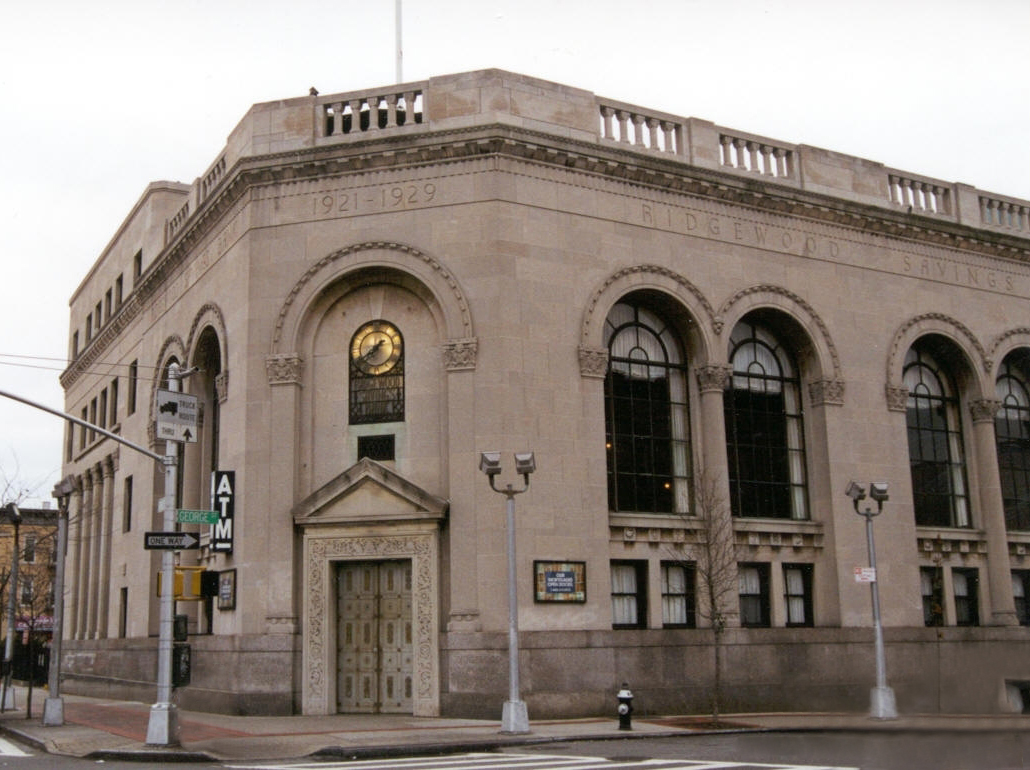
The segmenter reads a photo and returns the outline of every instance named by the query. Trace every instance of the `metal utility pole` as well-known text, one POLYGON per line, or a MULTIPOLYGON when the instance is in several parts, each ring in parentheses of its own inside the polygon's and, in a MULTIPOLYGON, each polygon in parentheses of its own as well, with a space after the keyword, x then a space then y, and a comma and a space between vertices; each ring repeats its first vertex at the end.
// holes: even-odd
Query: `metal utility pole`
POLYGON ((60 673, 63 635, 63 615, 64 603, 63 598, 67 541, 69 498, 75 488, 74 478, 70 476, 65 478, 54 487, 53 494, 58 500, 57 538, 55 559, 56 563, 53 591, 54 597, 54 608, 50 663, 48 675, 48 696, 44 702, 43 726, 60 726, 64 724, 63 707, 63 699, 60 695, 60 673))
POLYGON ((515 453, 516 471, 523 476, 524 484, 521 489, 515 489, 511 483, 501 490, 495 484, 495 478, 501 471, 500 452, 483 452, 480 456, 480 470, 488 476, 491 489, 506 497, 506 519, 507 541, 509 633, 509 699, 503 704, 501 732, 507 734, 520 734, 529 732, 528 710, 520 695, 519 666, 517 585, 517 574, 514 497, 529 490, 529 475, 537 469, 533 452, 515 453))
MULTIPOLYGON (((147 745, 178 745, 179 739, 177 707, 171 702, 172 684, 172 663, 174 620, 174 555, 172 550, 163 550, 161 571, 162 581, 159 628, 157 702, 151 707, 146 740, 147 745)), ((175 510, 178 462, 178 442, 169 438, 166 442, 166 453, 162 460, 164 468, 164 494, 161 505, 163 512, 163 528, 166 533, 175 530, 175 510)), ((180 371, 177 364, 173 363, 168 366, 168 390, 175 393, 180 391, 180 371)))
POLYGON ((888 486, 886 482, 871 482, 869 496, 878 504, 875 513, 867 504, 864 511, 859 509, 859 503, 866 498, 866 492, 862 486, 851 480, 845 494, 853 499, 854 511, 865 518, 868 556, 871 575, 870 585, 874 631, 874 651, 876 670, 876 685, 871 692, 870 717, 878 719, 896 719, 898 714, 893 690, 887 685, 884 643, 879 599, 875 549, 873 534, 873 518, 882 512, 884 502, 888 500, 888 486))

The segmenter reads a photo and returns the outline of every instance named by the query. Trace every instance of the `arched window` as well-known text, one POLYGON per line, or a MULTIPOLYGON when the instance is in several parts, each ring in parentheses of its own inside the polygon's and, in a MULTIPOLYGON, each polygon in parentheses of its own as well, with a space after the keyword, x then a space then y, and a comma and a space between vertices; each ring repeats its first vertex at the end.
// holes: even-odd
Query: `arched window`
POLYGON ((220 401, 217 384, 222 367, 220 346, 217 334, 211 327, 206 327, 200 336, 194 360, 198 370, 191 378, 191 388, 201 401, 204 418, 201 431, 203 460, 199 469, 202 478, 219 469, 220 419, 220 401))
POLYGON ((947 527, 970 527, 964 453, 956 387, 948 372, 926 345, 916 344, 906 355, 903 379, 908 392, 907 415, 908 440, 916 525, 947 527))
POLYGON ((351 340, 349 360, 349 424, 365 424, 404 421, 404 362, 403 339, 398 329, 388 321, 380 319, 368 322, 356 331, 351 340))
POLYGON ((1002 405, 995 417, 997 452, 1006 525, 1009 530, 1030 530, 1030 391, 1025 374, 1007 358, 1003 363, 996 385, 996 394, 1002 405))
POLYGON ((657 314, 639 303, 624 300, 613 307, 605 322, 605 341, 610 356, 605 385, 605 415, 609 504, 610 510, 624 512, 689 512, 690 459, 687 390, 687 370, 681 345, 673 329, 657 314))
POLYGON ((789 353, 769 330, 762 326, 745 321, 737 324, 731 335, 730 359, 733 370, 731 387, 724 400, 731 503, 732 514, 737 516, 804 520, 808 518, 803 420, 797 369, 789 353))

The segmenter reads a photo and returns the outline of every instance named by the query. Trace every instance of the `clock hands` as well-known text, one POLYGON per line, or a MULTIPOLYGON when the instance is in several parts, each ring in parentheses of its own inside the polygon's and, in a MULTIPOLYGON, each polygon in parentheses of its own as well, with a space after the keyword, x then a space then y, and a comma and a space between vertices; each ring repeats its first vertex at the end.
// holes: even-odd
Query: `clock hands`
POLYGON ((375 355, 385 342, 385 338, 380 337, 371 348, 361 355, 361 360, 368 361, 375 355))

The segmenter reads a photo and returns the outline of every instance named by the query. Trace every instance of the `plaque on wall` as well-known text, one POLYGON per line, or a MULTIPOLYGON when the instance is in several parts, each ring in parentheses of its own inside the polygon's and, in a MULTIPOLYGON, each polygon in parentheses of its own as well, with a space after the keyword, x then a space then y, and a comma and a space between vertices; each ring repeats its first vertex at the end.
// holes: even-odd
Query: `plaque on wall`
POLYGON ((217 603, 218 609, 223 610, 231 610, 235 609, 236 603, 236 569, 232 569, 219 572, 217 603))
POLYGON ((534 597, 536 602, 585 603, 586 599, 585 562, 575 561, 534 561, 534 597))

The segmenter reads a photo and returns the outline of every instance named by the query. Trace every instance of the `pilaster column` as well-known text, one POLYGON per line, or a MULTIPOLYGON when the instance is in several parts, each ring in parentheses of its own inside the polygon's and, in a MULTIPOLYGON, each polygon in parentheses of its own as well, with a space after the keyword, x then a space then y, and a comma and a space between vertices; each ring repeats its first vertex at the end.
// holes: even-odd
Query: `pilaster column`
POLYGON ((1018 625, 1012 590, 1011 568, 998 463, 994 418, 1002 402, 992 399, 979 399, 970 404, 973 423, 973 438, 979 486, 979 506, 987 541, 987 570, 990 610, 989 624, 1003 626, 1018 625))
POLYGON ((445 623, 448 631, 477 631, 481 629, 479 593, 475 496, 476 483, 481 483, 480 475, 471 461, 475 450, 475 435, 473 415, 475 371, 478 353, 478 342, 476 338, 451 338, 443 346, 443 363, 446 373, 447 401, 447 451, 449 467, 444 475, 452 479, 449 533, 451 564, 463 564, 463 579, 450 581, 450 614, 445 623))
MULTIPOLYGON (((699 515, 713 515, 723 517, 724 521, 713 523, 709 530, 715 533, 724 533, 732 539, 734 532, 729 492, 724 406, 725 390, 730 386, 732 375, 732 366, 725 364, 699 366, 695 371, 699 388, 700 401, 699 430, 697 435, 702 436, 702 444, 695 456, 700 456, 701 460, 697 469, 705 474, 705 478, 696 482, 705 481, 713 493, 713 502, 720 499, 724 504, 715 505, 713 511, 698 511, 699 515)), ((735 592, 723 592, 723 604, 719 609, 727 627, 739 627, 739 604, 735 592)), ((735 561, 725 566, 733 573, 725 577, 735 586, 737 579, 735 561)))
POLYGON ((103 482, 102 506, 98 513, 98 519, 100 526, 100 567, 98 585, 98 624, 95 638, 103 639, 107 638, 109 616, 112 516, 114 501, 114 487, 113 480, 116 464, 116 457, 110 454, 101 463, 103 482))
POLYGON ((99 603, 101 590, 100 579, 101 549, 104 495, 105 482, 102 466, 99 462, 91 469, 94 480, 90 517, 91 538, 89 544, 89 580, 87 589, 89 598, 86 638, 95 640, 97 632, 99 612, 99 603))
MULTIPOLYGON (((303 387, 304 363, 302 358, 294 353, 266 356, 266 374, 270 388, 270 404, 268 445, 271 449, 267 453, 268 470, 262 487, 248 486, 248 492, 257 493, 268 507, 265 560, 267 565, 263 577, 267 584, 279 586, 278 590, 265 592, 263 613, 256 604, 253 611, 254 620, 263 619, 263 625, 254 629, 267 634, 291 634, 296 632, 299 612, 295 602, 294 580, 298 579, 292 565, 295 557, 293 520, 290 512, 297 499, 297 478, 300 396, 303 387)), ((242 479, 237 474, 237 485, 242 479)))

